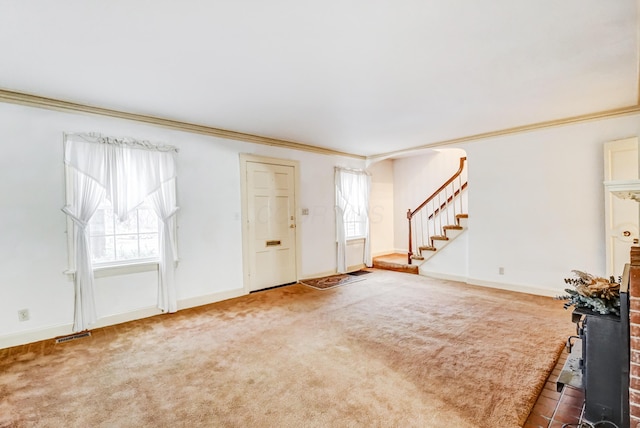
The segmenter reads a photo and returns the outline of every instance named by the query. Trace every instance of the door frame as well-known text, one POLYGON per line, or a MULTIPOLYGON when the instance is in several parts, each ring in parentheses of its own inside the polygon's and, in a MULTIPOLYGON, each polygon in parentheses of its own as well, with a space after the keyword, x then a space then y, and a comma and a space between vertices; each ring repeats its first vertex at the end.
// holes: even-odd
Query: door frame
POLYGON ((250 291, 250 255, 249 253, 250 243, 248 207, 248 189, 246 177, 247 169, 247 163, 250 162, 293 167, 294 175, 294 193, 293 204, 295 231, 295 277, 298 281, 301 270, 301 234, 299 230, 300 223, 299 219, 300 177, 300 171, 299 161, 275 158, 245 153, 239 153, 240 167, 241 203, 242 239, 243 288, 247 295, 250 291))

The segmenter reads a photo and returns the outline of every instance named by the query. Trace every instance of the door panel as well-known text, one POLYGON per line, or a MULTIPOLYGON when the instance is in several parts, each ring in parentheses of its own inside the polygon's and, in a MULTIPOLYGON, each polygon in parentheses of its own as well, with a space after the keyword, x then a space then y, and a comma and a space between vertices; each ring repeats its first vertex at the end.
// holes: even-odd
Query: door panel
POLYGON ((278 165, 255 162, 247 162, 246 166, 247 200, 247 210, 249 241, 249 289, 252 291, 297 281, 296 270, 295 188, 294 183, 295 171, 293 166, 278 165))

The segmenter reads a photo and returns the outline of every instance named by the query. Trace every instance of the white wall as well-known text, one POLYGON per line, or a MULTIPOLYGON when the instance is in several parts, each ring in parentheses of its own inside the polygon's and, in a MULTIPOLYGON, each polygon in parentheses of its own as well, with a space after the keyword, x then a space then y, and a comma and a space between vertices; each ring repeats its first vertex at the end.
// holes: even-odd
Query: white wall
MULTIPOLYGON (((392 160, 384 160, 373 164, 367 168, 371 175, 370 214, 371 253, 373 257, 381 255, 393 253, 395 248, 394 243, 394 219, 396 215, 394 205, 394 172, 392 160)), ((401 216, 401 212, 396 214, 401 216)))
POLYGON ((583 123, 482 140, 460 145, 461 152, 449 152, 451 159, 445 159, 446 153, 428 153, 394 160, 393 170, 394 218, 394 239, 396 251, 406 250, 407 228, 404 213, 437 187, 457 166, 456 157, 465 152, 468 159, 468 231, 420 268, 422 272, 436 276, 461 279, 473 284, 492 286, 554 296, 561 293, 565 286, 563 279, 571 275, 571 269, 578 269, 605 276, 604 200, 603 193, 603 142, 640 135, 640 116, 636 115, 583 123), (424 186, 431 171, 436 178, 424 186), (504 275, 499 274, 499 267, 504 267, 504 275))
MULTIPOLYGON (((364 162, 356 159, 323 155, 228 140, 166 129, 118 119, 52 111, 8 104, 0 104, 0 142, 3 152, 0 162, 0 195, 0 348, 42 338, 43 334, 65 334, 70 331, 73 314, 73 281, 62 272, 67 268, 66 219, 60 209, 64 204, 62 132, 99 132, 107 135, 145 139, 178 146, 178 202, 181 208, 178 214, 178 235, 180 262, 175 275, 181 307, 205 303, 243 293, 239 152, 300 161, 300 208, 309 208, 310 215, 300 217, 298 231, 301 235, 301 278, 335 271, 335 241, 333 167, 337 165, 348 167, 364 167, 364 162), (18 322, 17 310, 29 308, 31 320, 18 322)), ((97 314, 107 323, 153 313, 155 302, 156 273, 144 273, 96 279, 97 314)))
POLYGON ((486 140, 465 145, 469 166, 469 275, 471 282, 512 284, 522 289, 545 289, 560 293, 564 287, 563 278, 571 276, 571 269, 579 269, 603 276, 605 272, 604 203, 603 192, 603 142, 640 134, 640 115, 596 121, 486 140), (498 275, 498 267, 504 267, 504 275, 498 275))

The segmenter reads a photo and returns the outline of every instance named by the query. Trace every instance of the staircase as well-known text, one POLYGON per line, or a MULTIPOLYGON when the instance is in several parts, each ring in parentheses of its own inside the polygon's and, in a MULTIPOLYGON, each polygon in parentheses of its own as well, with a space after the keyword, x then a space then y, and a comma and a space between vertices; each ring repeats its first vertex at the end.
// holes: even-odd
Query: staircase
POLYGON ((435 254, 463 232, 466 228, 468 216, 465 210, 463 194, 467 187, 467 181, 463 179, 463 174, 466 163, 466 157, 461 157, 458 169, 445 183, 414 210, 409 209, 407 213, 409 238, 408 245, 407 263, 411 265, 418 261, 423 263, 435 254))
POLYGON ((392 254, 382 255, 373 258, 373 268, 381 269, 414 274, 419 274, 419 267, 416 265, 411 265, 407 263, 407 257, 405 253, 394 253, 392 254))
POLYGON ((424 245, 418 246, 417 252, 415 254, 411 254, 408 259, 410 265, 416 261, 420 261, 424 262, 436 254, 437 251, 442 249, 461 234, 466 228, 468 214, 455 214, 455 224, 442 226, 440 235, 434 235, 429 237, 429 245, 424 245))
POLYGON ((466 157, 461 157, 458 170, 435 192, 414 210, 408 209, 407 218, 409 222, 409 230, 408 253, 402 254, 390 254, 376 257, 372 260, 374 268, 419 274, 419 267, 464 232, 467 227, 468 216, 464 199, 467 184, 465 171, 466 157))

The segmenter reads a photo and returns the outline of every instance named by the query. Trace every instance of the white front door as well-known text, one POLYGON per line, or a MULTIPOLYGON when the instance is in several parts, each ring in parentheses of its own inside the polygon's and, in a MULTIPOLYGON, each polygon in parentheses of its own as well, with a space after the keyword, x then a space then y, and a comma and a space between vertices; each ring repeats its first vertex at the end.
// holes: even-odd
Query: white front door
POLYGON ((246 165, 246 211, 248 240, 244 241, 249 245, 247 253, 249 268, 248 278, 249 284, 249 291, 253 291, 289 283, 296 282, 296 236, 295 205, 295 166, 248 161, 246 165))

